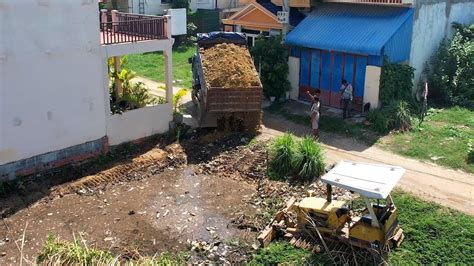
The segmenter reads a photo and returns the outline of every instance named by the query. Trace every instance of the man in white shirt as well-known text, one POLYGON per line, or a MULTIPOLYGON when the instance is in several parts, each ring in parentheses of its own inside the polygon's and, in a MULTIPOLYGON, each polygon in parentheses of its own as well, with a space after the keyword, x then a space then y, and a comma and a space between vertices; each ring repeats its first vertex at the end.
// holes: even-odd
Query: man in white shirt
POLYGON ((342 84, 340 89, 341 97, 341 103, 343 110, 343 120, 347 117, 351 117, 351 112, 353 96, 353 89, 352 85, 347 82, 348 81, 344 79, 343 81, 342 79, 342 84))

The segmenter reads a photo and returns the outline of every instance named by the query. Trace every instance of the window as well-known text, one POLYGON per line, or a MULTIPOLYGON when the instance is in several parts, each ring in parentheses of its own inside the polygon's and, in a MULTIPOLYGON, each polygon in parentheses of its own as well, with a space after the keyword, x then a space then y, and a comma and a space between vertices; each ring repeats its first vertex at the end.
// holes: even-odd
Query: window
POLYGON ((172 0, 161 0, 161 4, 171 4, 172 2, 172 0))

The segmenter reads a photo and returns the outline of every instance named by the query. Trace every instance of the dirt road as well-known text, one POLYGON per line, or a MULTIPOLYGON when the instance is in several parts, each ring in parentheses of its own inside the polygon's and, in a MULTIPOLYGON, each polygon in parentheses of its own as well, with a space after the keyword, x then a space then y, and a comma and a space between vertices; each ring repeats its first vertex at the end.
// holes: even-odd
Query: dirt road
MULTIPOLYGON (((444 206, 450 207, 474 216, 474 176, 464 172, 426 163, 396 155, 387 151, 382 150, 374 145, 370 147, 355 139, 324 133, 321 134, 321 141, 324 145, 327 160, 331 163, 341 160, 347 160, 399 165, 408 170, 399 183, 399 187, 424 199, 438 203, 444 206)), ((262 132, 261 138, 265 138, 277 136, 289 131, 299 136, 311 133, 309 128, 289 121, 279 116, 266 113, 264 116, 264 128, 262 132)))

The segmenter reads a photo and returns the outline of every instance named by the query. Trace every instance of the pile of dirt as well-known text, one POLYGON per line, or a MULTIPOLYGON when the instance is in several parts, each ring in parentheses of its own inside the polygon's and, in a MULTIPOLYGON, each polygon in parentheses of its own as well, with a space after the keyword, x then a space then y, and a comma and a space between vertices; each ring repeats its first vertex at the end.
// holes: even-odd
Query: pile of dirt
POLYGON ((248 50, 244 47, 233 44, 222 43, 206 49, 202 47, 200 50, 202 65, 207 84, 211 87, 236 88, 243 88, 253 86, 260 86, 260 80, 248 50))
POLYGON ((221 153, 208 162, 201 163, 198 168, 200 173, 217 175, 234 179, 247 180, 259 180, 264 178, 267 171, 267 151, 263 145, 241 145, 243 146, 238 146, 234 149, 225 151, 221 153))
POLYGON ((92 175, 83 177, 65 186, 59 186, 53 189, 51 194, 63 196, 63 195, 75 192, 81 194, 92 194, 97 191, 102 189, 107 185, 125 181, 129 181, 143 178, 158 174, 166 168, 182 165, 187 161, 179 144, 172 144, 162 149, 156 147, 141 155, 132 159, 126 163, 122 163, 110 168, 92 175))

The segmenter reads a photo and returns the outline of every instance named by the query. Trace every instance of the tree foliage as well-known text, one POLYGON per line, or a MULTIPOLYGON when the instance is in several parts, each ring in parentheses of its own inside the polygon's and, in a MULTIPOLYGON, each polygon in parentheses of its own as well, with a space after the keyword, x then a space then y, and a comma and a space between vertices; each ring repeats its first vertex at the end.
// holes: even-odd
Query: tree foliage
POLYGON ((284 96, 285 92, 289 90, 290 85, 287 79, 289 68, 287 62, 287 48, 282 43, 281 37, 275 37, 273 36, 268 38, 260 38, 256 41, 255 45, 251 50, 251 52, 257 67, 260 66, 260 76, 263 86, 264 93, 266 97, 274 96, 278 98, 284 96))
POLYGON ((439 104, 446 105, 458 105, 473 109, 474 107, 474 24, 469 26, 458 24, 453 24, 455 32, 452 39, 445 39, 440 45, 437 51, 432 57, 428 65, 426 65, 424 70, 428 80, 430 91, 430 97, 439 104))
POLYGON ((172 3, 172 8, 186 8, 187 11, 189 8, 190 2, 189 0, 173 0, 172 3))
POLYGON ((379 97, 382 105, 386 105, 394 101, 400 100, 407 101, 412 101, 414 98, 412 92, 413 86, 414 70, 411 66, 403 64, 391 63, 386 59, 382 68, 380 80, 380 86, 379 97))

